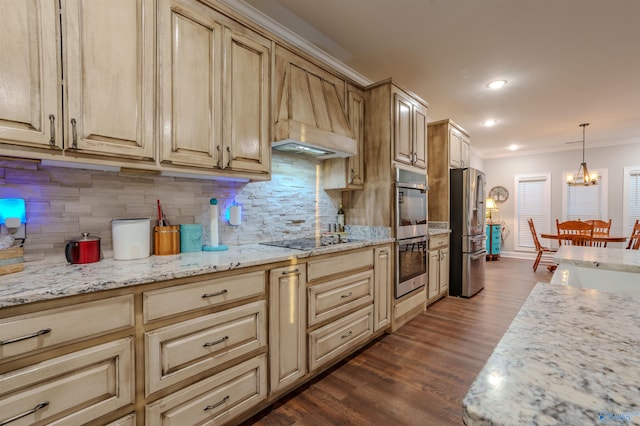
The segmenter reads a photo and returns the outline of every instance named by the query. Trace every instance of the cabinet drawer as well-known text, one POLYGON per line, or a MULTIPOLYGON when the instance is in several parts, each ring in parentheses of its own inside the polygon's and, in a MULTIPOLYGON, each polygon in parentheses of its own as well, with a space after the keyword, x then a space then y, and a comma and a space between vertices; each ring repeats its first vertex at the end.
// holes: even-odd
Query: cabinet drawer
POLYGON ((443 247, 448 246, 449 242, 449 235, 445 234, 441 235, 430 236, 429 241, 429 250, 431 250, 443 247))
POLYGON ((132 413, 128 415, 110 423, 105 426, 135 426, 136 424, 136 413, 132 413))
POLYGON ((198 373, 266 345, 266 301, 260 301, 193 319, 145 333, 146 379, 146 395, 150 394, 198 373))
POLYGON ((0 423, 32 411, 39 406, 43 407, 24 417, 17 424, 45 423, 50 424, 82 424, 133 402, 134 398, 133 339, 125 338, 52 359, 18 370, 7 373, 0 376, 0 385, 3 395, 0 399, 0 423), (59 417, 61 413, 65 413, 63 417, 59 417))
POLYGON ((28 355, 30 351, 34 351, 60 344, 86 339, 134 326, 133 295, 126 295, 97 301, 82 303, 75 305, 7 318, 0 320, 0 360, 19 355, 28 355))
POLYGON ((143 296, 143 315, 145 323, 153 320, 194 310, 214 306, 249 297, 265 294, 265 273, 260 271, 227 277, 205 280, 194 283, 145 292, 143 296))
POLYGON ((373 270, 369 270, 347 277, 312 286, 308 288, 309 318, 309 325, 313 325, 325 320, 335 317, 356 307, 368 304, 373 302, 373 270))
POLYGON ((371 305, 344 317, 316 330, 309 333, 309 363, 311 371, 323 364, 335 359, 339 357, 353 347, 362 342, 367 340, 373 333, 373 308, 371 305))
POLYGON ((308 281, 312 281, 327 276, 367 267, 373 267, 373 250, 368 250, 354 253, 345 254, 318 260, 312 260, 308 262, 308 281))
POLYGON ((146 406, 146 411, 145 421, 147 426, 172 425, 223 424, 266 398, 267 388, 266 355, 261 355, 225 370, 218 374, 205 379, 146 406))

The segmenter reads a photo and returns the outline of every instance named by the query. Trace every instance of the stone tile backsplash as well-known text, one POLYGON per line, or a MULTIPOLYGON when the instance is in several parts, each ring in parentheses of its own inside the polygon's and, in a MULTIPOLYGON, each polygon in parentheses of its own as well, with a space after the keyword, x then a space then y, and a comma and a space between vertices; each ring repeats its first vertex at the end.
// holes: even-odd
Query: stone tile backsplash
POLYGON ((112 257, 111 220, 123 218, 151 218, 154 225, 157 219, 156 200, 160 200, 170 224, 199 223, 204 225, 206 237, 208 233, 209 198, 217 198, 219 203, 219 240, 221 244, 234 245, 311 235, 323 231, 322 224, 336 221, 336 214, 341 198, 341 191, 326 191, 322 189, 322 162, 274 151, 272 161, 272 177, 270 181, 244 183, 157 176, 144 173, 114 172, 43 166, 38 161, 6 159, 0 159, 0 198, 24 198, 27 206, 27 237, 25 245, 25 261, 64 261, 64 246, 66 241, 85 232, 100 236, 104 257, 112 257), (242 225, 230 226, 225 218, 226 211, 234 202, 242 206, 242 225))

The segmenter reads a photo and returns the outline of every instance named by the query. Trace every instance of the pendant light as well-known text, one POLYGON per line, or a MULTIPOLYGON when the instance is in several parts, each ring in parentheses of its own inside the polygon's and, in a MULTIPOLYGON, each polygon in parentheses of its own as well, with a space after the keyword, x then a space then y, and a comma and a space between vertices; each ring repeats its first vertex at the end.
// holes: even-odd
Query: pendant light
POLYGON ((585 159, 585 129, 590 123, 583 123, 578 126, 582 127, 583 131, 582 149, 583 153, 582 157, 582 161, 576 174, 569 174, 567 177, 567 184, 570 186, 584 186, 597 185, 598 181, 598 173, 589 174, 589 173, 585 159))

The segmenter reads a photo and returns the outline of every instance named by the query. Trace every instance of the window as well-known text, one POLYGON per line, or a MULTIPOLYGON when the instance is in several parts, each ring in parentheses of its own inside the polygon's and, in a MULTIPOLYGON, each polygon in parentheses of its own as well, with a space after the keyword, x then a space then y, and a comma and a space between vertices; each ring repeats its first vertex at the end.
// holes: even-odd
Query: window
POLYGON ((631 231, 636 220, 640 219, 640 166, 633 167, 624 167, 623 196, 623 235, 630 235, 631 231))
MULTIPOLYGON (((583 186, 570 186, 565 183, 563 185, 563 197, 562 220, 587 220, 592 219, 609 220, 608 216, 607 169, 602 169, 592 171, 598 173, 599 181, 597 185, 583 186)), ((563 182, 566 182, 568 172, 563 173, 563 182)))
POLYGON ((514 237, 516 250, 520 249, 529 250, 535 248, 527 220, 532 217, 537 233, 548 232, 551 230, 551 204, 550 200, 551 196, 550 186, 551 176, 547 173, 534 174, 515 175, 515 195, 516 219, 514 237))

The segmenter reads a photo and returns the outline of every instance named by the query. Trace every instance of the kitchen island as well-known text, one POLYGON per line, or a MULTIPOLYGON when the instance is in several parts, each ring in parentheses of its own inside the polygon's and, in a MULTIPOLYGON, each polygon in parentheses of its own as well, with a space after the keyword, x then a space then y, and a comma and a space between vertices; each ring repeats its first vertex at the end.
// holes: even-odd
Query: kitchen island
POLYGON ((576 287, 640 295, 640 251, 614 248, 571 246, 561 246, 554 257, 555 262, 559 264, 550 282, 556 284, 568 285, 576 287))
POLYGON ((469 425, 585 425, 614 421, 640 425, 640 313, 638 309, 640 297, 544 283, 538 283, 470 388, 462 403, 464 424, 469 425))

